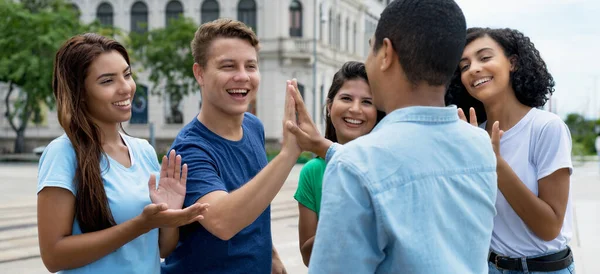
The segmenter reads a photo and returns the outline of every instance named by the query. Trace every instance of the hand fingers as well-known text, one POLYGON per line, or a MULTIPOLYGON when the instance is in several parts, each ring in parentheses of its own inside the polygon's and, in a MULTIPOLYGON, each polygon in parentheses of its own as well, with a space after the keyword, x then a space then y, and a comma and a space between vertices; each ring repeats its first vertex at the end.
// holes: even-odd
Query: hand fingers
POLYGON ((183 164, 183 166, 182 170, 180 183, 184 185, 185 187, 186 185, 188 171, 188 167, 187 164, 183 164))
POLYGON ((308 112, 306 108, 303 100, 297 88, 292 89, 294 90, 291 94, 295 104, 295 109, 298 114, 298 123, 308 122, 312 122, 312 121, 308 112))
POLYGON ((161 163, 160 178, 166 178, 167 176, 168 163, 168 159, 166 155, 164 156, 163 157, 161 163))
POLYGON ((305 132, 292 122, 291 121, 287 121, 285 125, 286 129, 291 133, 298 139, 304 140, 309 139, 309 135, 305 132))
POLYGON ((159 212, 167 210, 168 208, 167 204, 163 203, 159 204, 155 204, 151 203, 144 208, 144 212, 145 212, 148 214, 153 215, 159 213, 159 212))
POLYGON ((291 95, 293 87, 292 85, 288 85, 287 88, 287 93, 290 95, 286 95, 286 102, 285 109, 284 122, 287 121, 295 121, 296 119, 296 112, 294 100, 292 96, 291 95))
POLYGON ((169 153, 168 162, 167 172, 167 176, 168 178, 172 178, 174 175, 175 158, 176 158, 175 150, 172 149, 169 153))
POLYGON ((492 129, 492 133, 491 138, 494 151, 497 155, 499 153, 500 143, 501 134, 499 128, 499 122, 497 121, 493 123, 492 129))
POLYGON ((478 126, 477 118, 476 114, 475 109, 471 107, 469 110, 470 114, 470 121, 471 125, 476 126, 478 126))
POLYGON ((182 160, 180 155, 177 155, 175 158, 174 174, 174 178, 177 180, 180 180, 181 176, 181 164, 182 160))
POLYGON ((458 112, 459 119, 464 121, 467 122, 466 116, 465 115, 462 109, 460 108, 459 107, 457 112, 458 112))
POLYGON ((152 193, 156 191, 156 176, 153 174, 151 174, 149 179, 148 182, 148 186, 150 193, 152 193))

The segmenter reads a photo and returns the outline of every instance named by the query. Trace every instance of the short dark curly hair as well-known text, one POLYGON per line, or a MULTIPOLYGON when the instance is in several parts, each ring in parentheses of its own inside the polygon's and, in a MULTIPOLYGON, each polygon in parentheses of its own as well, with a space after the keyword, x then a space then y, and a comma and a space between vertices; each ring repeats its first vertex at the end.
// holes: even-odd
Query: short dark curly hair
MULTIPOLYGON (((466 45, 481 37, 487 36, 491 38, 495 41, 503 48, 505 56, 509 58, 515 56, 517 61, 515 71, 510 73, 510 79, 512 87, 519 102, 527 106, 538 108, 544 106, 554 91, 555 82, 548 69, 539 52, 529 38, 519 31, 514 29, 506 28, 501 29, 483 28, 470 28, 467 30, 466 45)), ((454 104, 463 109, 468 116, 468 107, 475 107, 480 121, 485 118, 483 110, 483 104, 470 96, 461 82, 461 69, 457 67, 446 96, 446 104, 454 104)))

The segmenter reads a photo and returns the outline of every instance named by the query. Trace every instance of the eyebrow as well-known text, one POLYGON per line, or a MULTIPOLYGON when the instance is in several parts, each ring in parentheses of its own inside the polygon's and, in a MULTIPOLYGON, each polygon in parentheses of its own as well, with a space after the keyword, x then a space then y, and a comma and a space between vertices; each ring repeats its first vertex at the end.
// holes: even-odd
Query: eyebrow
MULTIPOLYGON (((97 80, 103 77, 109 77, 116 76, 116 73, 106 73, 104 74, 100 74, 102 75, 98 76, 96 80, 97 80)), ((128 67, 122 72, 125 73, 130 70, 130 66, 126 66, 128 67)))
MULTIPOLYGON (((224 63, 231 62, 235 63, 235 60, 233 59, 223 59, 218 61, 219 64, 224 63)), ((257 63, 257 60, 253 59, 250 59, 246 60, 246 62, 257 63)))
MULTIPOLYGON (((486 50, 494 50, 491 48, 488 47, 480 49, 474 54, 477 55, 486 50)), ((469 58, 464 57, 466 58, 462 58, 459 62, 461 62, 466 60, 469 58)))
MULTIPOLYGON (((341 93, 338 95, 343 96, 355 97, 353 95, 346 93, 341 93)), ((371 99, 372 101, 372 97, 361 97, 361 99, 371 99)))

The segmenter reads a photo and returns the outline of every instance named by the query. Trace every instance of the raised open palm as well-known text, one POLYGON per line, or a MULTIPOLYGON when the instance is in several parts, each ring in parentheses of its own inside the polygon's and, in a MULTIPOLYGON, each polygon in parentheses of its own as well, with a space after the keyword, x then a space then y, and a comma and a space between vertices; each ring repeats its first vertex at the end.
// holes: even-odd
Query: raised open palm
POLYGON ((169 157, 163 156, 160 173, 160 177, 157 189, 156 184, 156 178, 152 174, 148 182, 151 201, 155 204, 166 203, 169 209, 180 209, 182 208, 186 192, 187 168, 187 164, 181 165, 181 155, 176 155, 175 150, 170 150, 169 157))

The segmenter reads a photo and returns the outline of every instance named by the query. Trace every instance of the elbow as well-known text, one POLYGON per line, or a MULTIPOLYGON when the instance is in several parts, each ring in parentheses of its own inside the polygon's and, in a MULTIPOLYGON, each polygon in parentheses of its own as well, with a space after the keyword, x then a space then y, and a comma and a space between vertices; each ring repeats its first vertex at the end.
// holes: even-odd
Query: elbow
POLYGON ((52 273, 55 273, 59 271, 64 270, 64 268, 60 266, 56 259, 49 255, 42 253, 41 256, 42 261, 47 270, 52 273))
POLYGON ((218 220, 212 219, 214 220, 204 223, 203 224, 208 231, 212 234, 218 238, 223 241, 227 241, 234 237, 237 233, 231 226, 224 221, 220 220, 216 219, 218 220))
POLYGON ((562 229, 562 222, 559 222, 561 223, 546 226, 541 230, 540 231, 535 233, 539 238, 545 241, 551 241, 555 239, 558 237, 562 229))
POLYGON ((300 249, 301 254, 304 265, 308 267, 312 250, 312 246, 303 245, 300 249))

